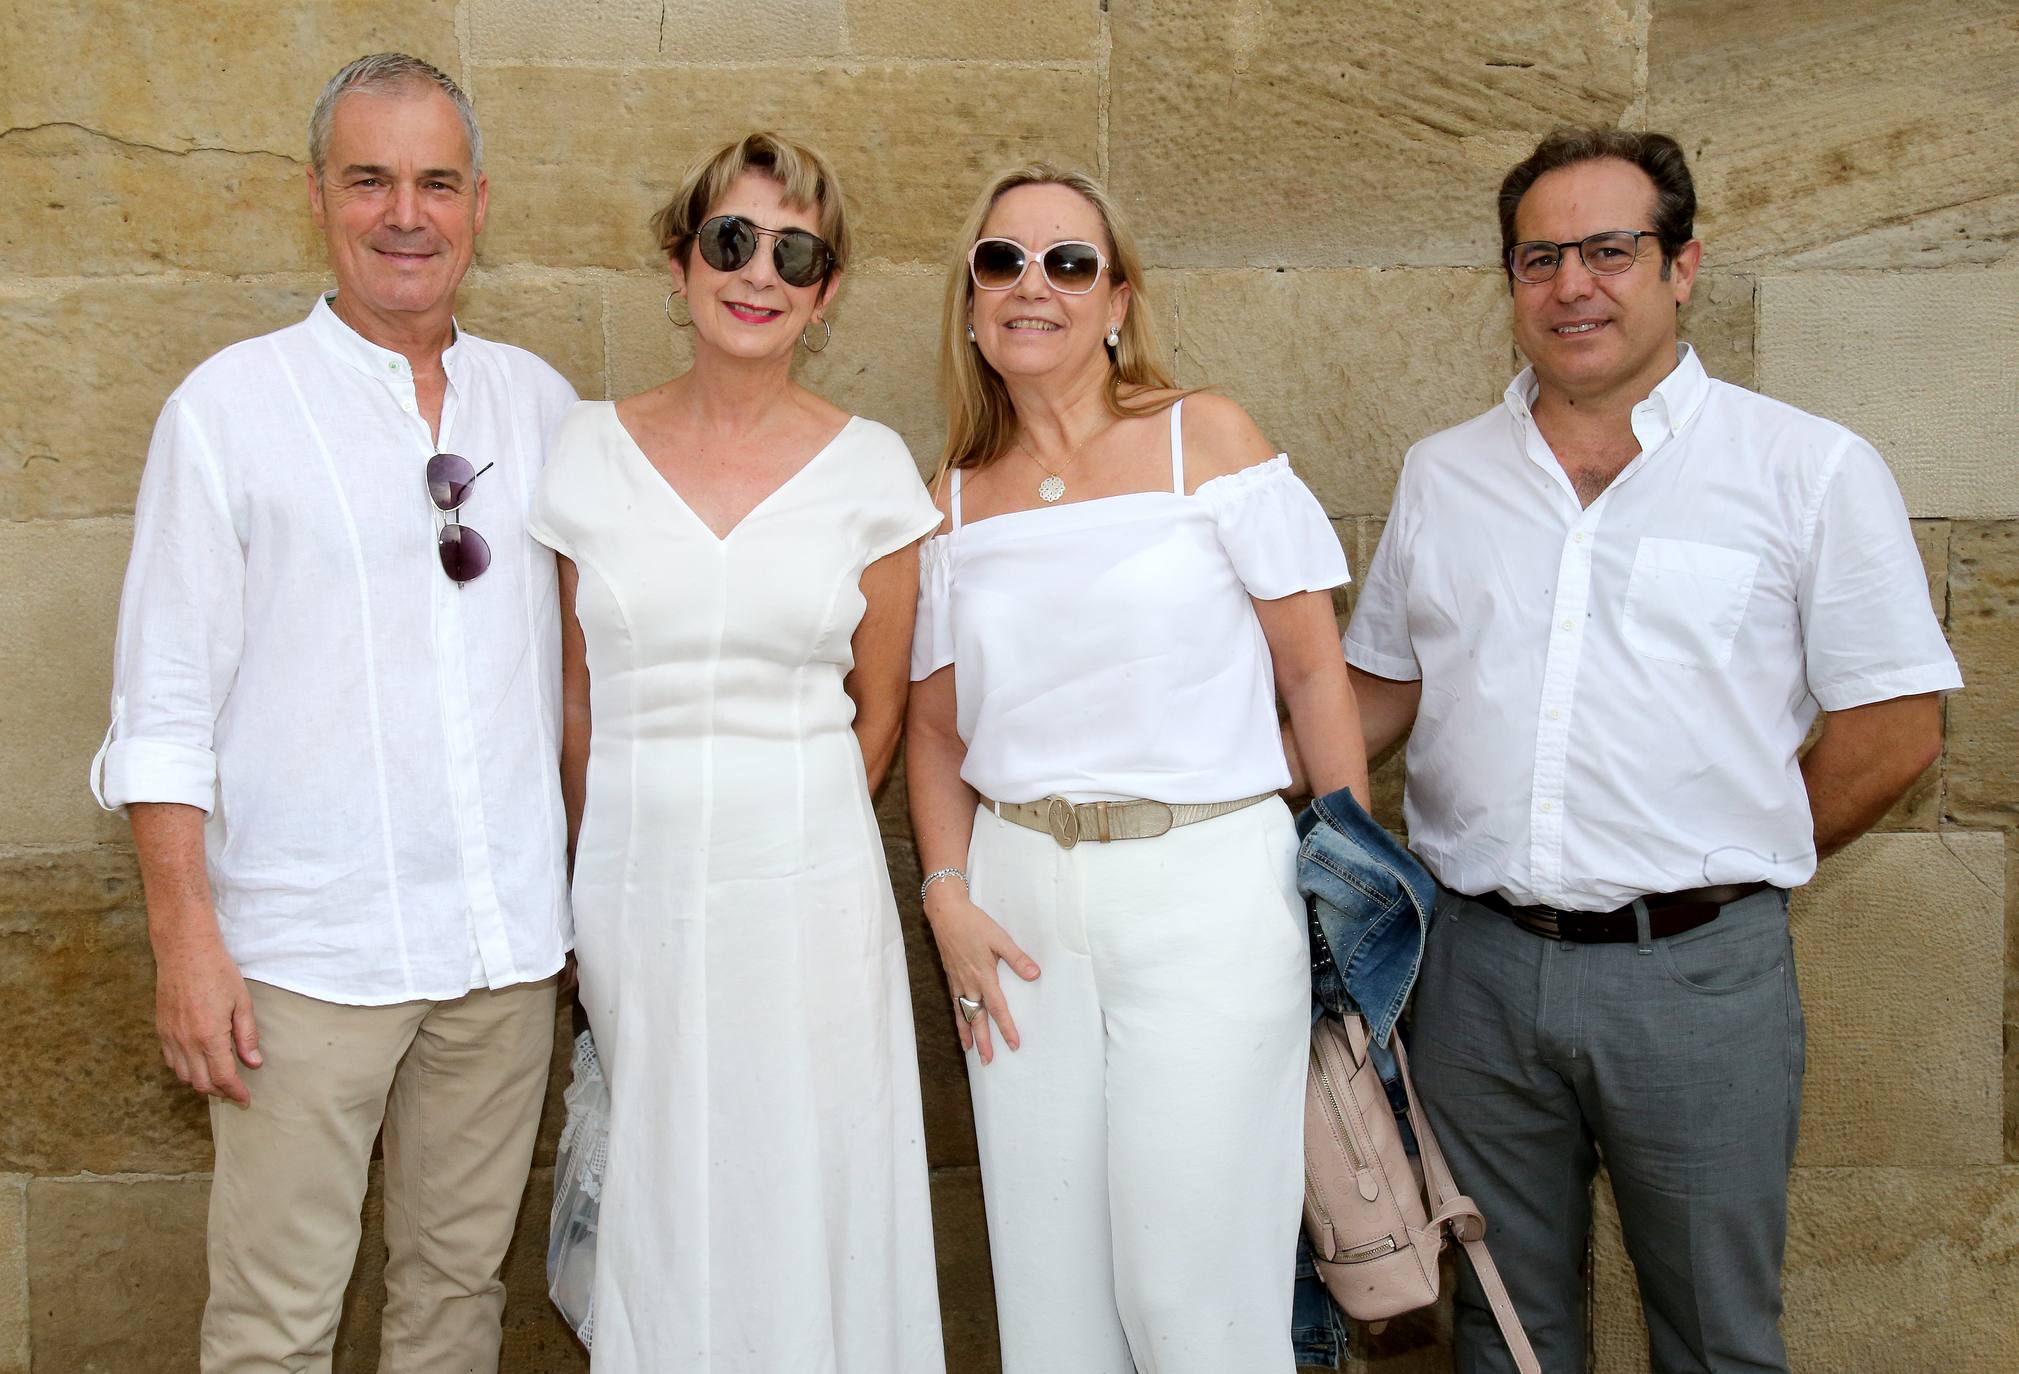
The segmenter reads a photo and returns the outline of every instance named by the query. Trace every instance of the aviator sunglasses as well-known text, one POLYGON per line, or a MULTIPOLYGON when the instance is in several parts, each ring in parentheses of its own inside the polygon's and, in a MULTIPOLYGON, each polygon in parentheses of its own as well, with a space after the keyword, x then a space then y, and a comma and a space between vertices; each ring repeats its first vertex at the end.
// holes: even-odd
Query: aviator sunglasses
POLYGON ((702 259, 716 271, 733 272, 745 266, 758 251, 760 235, 773 237, 772 261, 780 279, 795 287, 809 287, 826 279, 833 265, 833 253, 828 243, 817 235, 802 229, 772 230, 735 215, 719 215, 706 220, 695 234, 702 259))
POLYGON ((443 452, 432 455, 426 466, 426 484, 430 498, 435 507, 449 517, 438 536, 438 553, 445 574, 460 587, 484 573, 491 564, 491 551, 483 536, 457 520, 457 510, 466 501, 471 484, 493 465, 488 463, 481 469, 474 469, 469 460, 457 454, 443 452))
MULTIPOLYGON (((1054 243, 1037 256, 1042 274, 1053 289, 1062 294, 1085 294, 1093 290, 1107 261, 1098 246, 1089 242, 1068 240, 1054 243)), ((992 237, 978 240, 967 255, 974 286, 987 291, 1009 290, 1021 280, 1031 264, 1032 251, 1012 239, 992 237)))

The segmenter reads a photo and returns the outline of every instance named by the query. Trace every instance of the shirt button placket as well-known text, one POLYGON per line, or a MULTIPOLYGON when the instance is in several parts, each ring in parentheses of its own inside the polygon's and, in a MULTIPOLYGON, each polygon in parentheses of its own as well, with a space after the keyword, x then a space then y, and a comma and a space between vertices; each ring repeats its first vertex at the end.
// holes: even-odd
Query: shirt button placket
POLYGON ((392 390, 400 408, 405 413, 416 414, 418 407, 409 369, 398 360, 388 360, 385 365, 390 379, 387 384, 392 390))
POLYGON ((1602 501, 1582 511, 1562 543, 1553 607, 1554 626, 1546 649, 1531 784, 1534 807, 1531 821, 1530 880, 1537 889, 1552 890, 1560 886, 1569 726, 1582 645, 1581 627, 1589 610, 1591 569, 1590 527, 1603 505, 1602 501))

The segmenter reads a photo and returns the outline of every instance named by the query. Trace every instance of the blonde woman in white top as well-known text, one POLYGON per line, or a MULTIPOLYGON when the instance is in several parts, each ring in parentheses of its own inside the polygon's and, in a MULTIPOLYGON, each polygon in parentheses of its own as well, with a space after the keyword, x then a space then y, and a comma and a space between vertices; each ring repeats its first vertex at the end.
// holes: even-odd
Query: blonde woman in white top
POLYGON ((1006 1374, 1291 1374, 1290 1304, 1301 1195, 1301 1090, 1309 1023, 1309 978, 1293 819, 1275 793, 1290 781, 1274 706, 1286 702, 1314 790, 1366 789, 1366 763, 1327 591, 1349 579, 1337 540, 1314 498, 1235 402, 1176 390, 1156 360, 1134 245, 1099 186, 1082 174, 1035 165, 999 175, 975 203, 947 289, 942 361, 950 434, 937 496, 945 521, 924 549, 908 718, 908 777, 929 918, 949 980, 956 1030, 968 1050, 1006 1374))

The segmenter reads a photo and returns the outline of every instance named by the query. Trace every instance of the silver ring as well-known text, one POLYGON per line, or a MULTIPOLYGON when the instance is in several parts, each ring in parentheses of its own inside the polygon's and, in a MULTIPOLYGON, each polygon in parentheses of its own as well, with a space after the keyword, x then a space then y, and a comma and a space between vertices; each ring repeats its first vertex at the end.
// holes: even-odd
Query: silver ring
POLYGON ((957 994, 955 999, 958 1011, 964 1022, 973 1023, 981 1013, 984 1006, 982 1001, 957 994))

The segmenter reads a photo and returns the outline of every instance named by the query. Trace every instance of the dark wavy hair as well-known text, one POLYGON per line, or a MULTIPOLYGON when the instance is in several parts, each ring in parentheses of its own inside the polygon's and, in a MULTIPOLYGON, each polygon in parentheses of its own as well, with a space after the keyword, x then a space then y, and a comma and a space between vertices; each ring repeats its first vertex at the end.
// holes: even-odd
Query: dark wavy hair
POLYGON ((1677 253, 1692 239, 1696 200, 1695 186, 1682 149, 1674 139, 1661 133, 1592 127, 1564 127, 1549 133, 1528 157, 1507 172, 1498 193, 1502 267, 1513 281, 1509 256, 1515 240, 1515 221, 1519 204, 1537 179, 1552 171, 1607 158, 1621 159, 1641 169, 1652 180, 1656 193, 1652 224, 1662 251, 1662 278, 1667 278, 1677 253))

